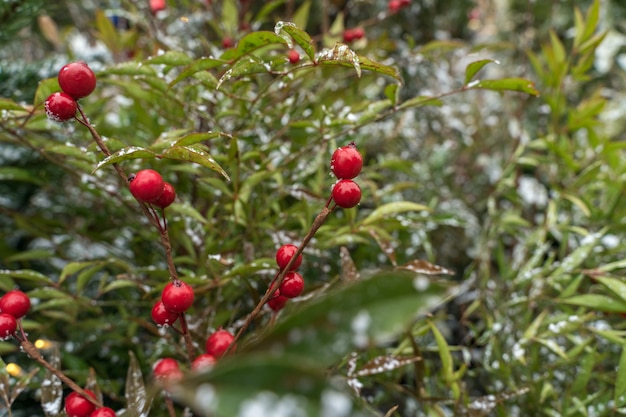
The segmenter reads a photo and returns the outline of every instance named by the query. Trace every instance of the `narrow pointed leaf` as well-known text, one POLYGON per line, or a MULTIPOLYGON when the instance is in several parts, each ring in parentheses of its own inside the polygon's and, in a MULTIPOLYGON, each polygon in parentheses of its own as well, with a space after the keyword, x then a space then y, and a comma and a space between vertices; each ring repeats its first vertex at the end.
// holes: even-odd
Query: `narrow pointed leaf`
POLYGON ((600 311, 615 313, 621 313, 626 312, 626 302, 618 299, 599 294, 583 294, 559 300, 562 303, 580 306, 600 311))
POLYGON ((139 62, 124 62, 108 68, 97 75, 117 75, 140 76, 156 76, 157 74, 156 70, 149 66, 139 62))
POLYGON ((285 45, 286 41, 281 37, 270 31, 258 31, 256 32, 252 32, 246 35, 239 40, 236 48, 227 50, 219 57, 224 60, 233 61, 245 56, 258 49, 272 44, 285 45))
POLYGON ((208 168, 217 172, 230 181, 230 178, 220 165, 206 152, 197 148, 189 146, 172 146, 159 156, 165 158, 183 161, 193 162, 208 168))
POLYGON ((222 132, 208 132, 204 133, 194 133, 188 134, 182 137, 176 141, 174 146, 188 146, 220 137, 225 137, 227 138, 231 136, 222 132))
POLYGON ((156 157, 155 153, 147 149, 140 147, 128 147, 120 150, 109 156, 97 164, 92 173, 98 170, 103 167, 124 161, 128 160, 141 159, 152 159, 156 157))
POLYGON ((189 405, 201 415, 226 416, 265 416, 278 415, 276 410, 282 410, 280 415, 299 416, 315 416, 374 417, 374 413, 365 409, 344 386, 337 382, 331 383, 327 378, 322 368, 301 362, 297 357, 286 356, 276 357, 257 355, 239 355, 235 358, 226 358, 218 362, 209 372, 189 375, 180 385, 174 388, 174 395, 182 404, 189 405), (337 403, 342 405, 338 414, 337 403))
POLYGON ((442 106, 443 102, 438 98, 430 96, 419 96, 407 100, 401 103, 398 107, 400 109, 404 109, 414 107, 420 107, 429 105, 432 106, 442 106))
POLYGON ((182 52, 178 51, 168 51, 160 55, 151 57, 145 62, 152 65, 161 64, 171 66, 176 66, 189 65, 193 60, 186 54, 182 52))
POLYGON ((491 80, 486 80, 471 82, 467 84, 466 89, 486 89, 496 91, 515 91, 524 93, 535 96, 539 96, 539 92, 535 89, 535 84, 531 81, 521 78, 503 78, 505 79, 491 80))
POLYGON ((312 38, 310 36, 307 32, 299 28, 295 23, 289 22, 277 22, 274 29, 276 34, 285 40, 288 44, 290 48, 293 48, 292 40, 304 50, 304 51, 311 60, 315 60, 315 51, 312 38))
POLYGON ((0 270, 0 277, 7 277, 32 281, 40 283, 48 284, 52 284, 52 281, 47 276, 40 273, 36 271, 30 270, 0 270))
POLYGON ((17 111, 25 111, 26 109, 20 105, 8 99, 0 98, 0 110, 17 111))
POLYGON ((430 211, 431 209, 424 205, 407 201, 400 201, 389 203, 379 207, 369 214, 362 222, 363 227, 377 222, 389 216, 395 216, 402 213, 414 211, 430 211))
POLYGON ((488 64, 493 63, 499 64, 499 62, 495 60, 489 59, 485 59, 477 61, 471 63, 466 67, 464 84, 468 84, 481 69, 488 64))
POLYGON ((219 89, 223 83, 229 81, 230 79, 252 74, 267 73, 271 71, 271 67, 264 62, 254 57, 247 57, 238 61, 228 70, 224 73, 218 82, 216 89, 219 89))
POLYGON ((259 340, 251 349, 255 350, 265 350, 279 356, 285 354, 300 355, 303 361, 308 361, 322 367, 332 364, 354 349, 390 341, 400 333, 420 314, 426 313, 444 300, 454 289, 438 282, 434 282, 407 271, 385 271, 368 278, 344 284, 334 291, 330 291, 291 311, 259 340))
POLYGON ((212 58, 201 58, 188 65, 174 80, 170 82, 169 86, 171 87, 177 84, 181 81, 201 71, 203 71, 218 67, 227 63, 225 61, 212 58))
POLYGON ((359 56, 359 60, 361 69, 392 77, 401 82, 402 80, 397 69, 393 67, 382 64, 374 61, 364 56, 359 56))

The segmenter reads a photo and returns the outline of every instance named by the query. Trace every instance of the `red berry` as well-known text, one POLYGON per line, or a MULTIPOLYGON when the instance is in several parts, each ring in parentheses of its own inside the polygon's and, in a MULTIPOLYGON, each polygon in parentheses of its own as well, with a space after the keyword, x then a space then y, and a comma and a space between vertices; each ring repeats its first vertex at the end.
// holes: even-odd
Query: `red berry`
POLYGON ((161 300, 166 309, 176 313, 183 313, 192 305, 195 297, 193 288, 188 284, 179 280, 174 280, 165 286, 162 292, 161 300))
POLYGON ((162 326, 172 325, 178 318, 179 314, 171 311, 166 308, 162 301, 159 301, 154 304, 151 314, 152 319, 157 325, 162 326))
MULTIPOLYGON (((281 270, 285 269, 287 265, 293 256, 296 252, 298 248, 294 245, 290 244, 285 244, 278 249, 275 256, 277 264, 281 270)), ((302 253, 296 259, 290 269, 292 271, 297 269, 301 265, 302 261, 302 253)))
POLYGON ((300 60, 300 55, 296 50, 292 49, 288 51, 288 59, 291 64, 297 64, 300 60))
MULTIPOLYGON (((222 357, 225 353, 228 348, 234 340, 234 336, 226 330, 220 329, 214 333, 209 336, 206 341, 205 347, 206 353, 218 358, 222 357)), ((232 351, 236 350, 236 345, 234 345, 231 350, 232 351)))
POLYGON ((349 179, 340 179, 334 186, 332 190, 332 197, 335 202, 339 207, 346 208, 350 208, 356 206, 360 202, 361 196, 361 190, 357 183, 349 179))
POLYGON ((200 355, 193 361, 190 368, 194 371, 209 369, 216 363, 216 358, 212 355, 204 353, 200 355))
POLYGON ((161 208, 165 208, 172 204, 176 197, 176 192, 173 186, 169 182, 164 182, 163 191, 159 197, 151 202, 153 204, 161 208))
POLYGON ((0 298, 0 312, 4 313, 9 314, 18 319, 26 315, 30 308, 31 304, 29 297, 21 291, 17 290, 13 290, 8 292, 0 298))
MULTIPOLYGON (((68 416, 69 417, 89 417, 92 412, 93 412, 97 407, 80 394, 76 392, 72 392, 66 397, 65 402, 65 410, 68 416)), ((95 399, 97 398, 94 393, 89 390, 85 390, 88 395, 95 399)))
POLYGON ((15 317, 9 314, 5 313, 0 313, 0 340, 8 339, 14 334, 17 329, 17 321, 15 317))
POLYGON ((62 67, 58 75, 58 81, 62 90, 76 100, 87 96, 93 92, 96 86, 96 78, 94 73, 84 61, 70 63, 62 67))
POLYGON ((395 13, 399 11, 403 6, 403 2, 399 0, 390 0, 388 4, 388 8, 390 13, 395 13))
POLYGON ((352 30, 352 35, 354 40, 357 40, 362 38, 365 36, 365 32, 364 28, 360 27, 357 27, 352 30))
POLYGON ((168 381, 174 381, 180 379, 182 376, 182 372, 177 361, 172 358, 162 358, 155 363, 153 367, 153 374, 156 379, 167 382, 168 381))
POLYGON ((353 29, 345 29, 343 33, 343 39, 345 43, 350 43, 355 39, 353 29))
POLYGON ((161 176, 157 171, 150 169, 145 169, 138 172, 136 175, 129 177, 129 188, 134 197, 138 200, 144 202, 150 202, 158 199, 163 192, 164 188, 164 182, 161 176))
POLYGON ((229 37, 225 37, 222 41, 222 46, 224 49, 228 49, 234 47, 235 43, 233 39, 229 37))
POLYGON ((272 310, 276 312, 282 309, 286 304, 289 300, 289 298, 281 295, 276 296, 272 298, 273 299, 268 300, 267 304, 272 310))
POLYGON ((155 14, 156 13, 160 11, 165 10, 166 6, 165 0, 150 0, 149 4, 150 6, 151 12, 155 14))
POLYGON ((73 118, 77 110, 77 102, 69 95, 62 92, 56 92, 48 97, 45 102, 45 109, 47 117, 51 120, 59 122, 67 121, 73 118))
POLYGON ((116 417, 116 414, 114 410, 108 407, 101 407, 93 412, 90 416, 91 417, 116 417))
POLYGON ((332 171, 338 179, 353 179, 360 173, 363 165, 363 160, 361 155, 357 149, 355 144, 353 142, 348 145, 335 150, 331 158, 331 169, 332 171))
POLYGON ((289 298, 293 298, 299 296, 303 292, 304 286, 304 282, 303 277, 299 274, 295 272, 288 272, 285 277, 279 288, 280 292, 280 295, 289 298))

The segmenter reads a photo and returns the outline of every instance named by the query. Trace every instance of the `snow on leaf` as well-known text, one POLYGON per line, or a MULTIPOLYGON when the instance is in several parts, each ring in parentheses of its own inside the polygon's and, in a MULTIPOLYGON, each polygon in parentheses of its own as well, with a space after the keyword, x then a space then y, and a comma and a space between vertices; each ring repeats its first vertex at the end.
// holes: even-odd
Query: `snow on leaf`
POLYGON ((119 150, 98 163, 92 172, 92 174, 94 173, 102 167, 128 160, 141 159, 152 159, 156 157, 155 153, 147 149, 141 147, 131 146, 119 150))
POLYGON ((391 355, 387 355, 383 356, 379 356, 371 360, 362 366, 355 374, 355 375, 360 377, 386 373, 413 363, 419 361, 424 360, 420 357, 399 357, 391 355))
POLYGON ((349 46, 342 43, 337 43, 333 48, 324 50, 320 52, 317 58, 317 62, 321 65, 341 65, 354 67, 358 77, 361 77, 362 70, 359 57, 349 46))
POLYGON ((417 273, 429 275, 455 275, 455 272, 442 266, 436 265, 424 260, 415 260, 407 263, 403 265, 398 266, 397 268, 411 271, 417 273))
POLYGON ((172 146, 160 155, 163 158, 171 159, 196 163, 219 173, 230 182, 230 178, 224 170, 213 158, 210 154, 203 150, 196 147, 186 146, 172 146))
POLYGON ((308 33, 301 29, 295 24, 290 22, 278 22, 275 26, 274 30, 277 35, 282 37, 288 44, 290 48, 293 48, 293 44, 292 40, 301 47, 312 61, 315 57, 315 51, 312 39, 308 33))

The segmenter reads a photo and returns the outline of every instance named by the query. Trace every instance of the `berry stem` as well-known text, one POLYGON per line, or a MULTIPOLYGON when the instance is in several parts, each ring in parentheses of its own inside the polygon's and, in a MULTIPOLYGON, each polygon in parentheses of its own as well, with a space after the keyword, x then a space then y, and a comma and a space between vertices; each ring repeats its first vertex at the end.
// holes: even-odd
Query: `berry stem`
POLYGON ((192 339, 188 327, 184 312, 179 315, 179 320, 181 324, 182 335, 184 339, 188 357, 191 364, 196 356, 195 350, 194 348, 192 339))
POLYGON ((310 229, 284 269, 280 271, 276 278, 272 281, 274 285, 270 284, 264 295, 259 302, 248 316, 242 326, 236 334, 232 343, 225 352, 225 355, 231 349, 257 316, 263 307, 273 295, 276 288, 280 287, 286 275, 297 260, 298 257, 303 251, 318 230, 325 222, 327 218, 332 212, 332 210, 325 206, 315 219, 310 229))
POLYGON ((165 402, 167 407, 169 416, 172 417, 177 417, 176 413, 172 399, 169 395, 166 394, 165 398, 165 402))
POLYGON ((30 341, 24 339, 19 341, 22 348, 29 357, 37 362, 56 376, 70 388, 82 396, 97 407, 103 407, 103 404, 85 392, 85 390, 78 385, 61 371, 53 366, 43 358, 39 351, 30 341))
MULTIPOLYGON (((165 251, 167 264, 171 279, 174 280, 178 279, 178 276, 172 255, 172 248, 167 228, 162 226, 158 214, 146 204, 142 201, 138 201, 141 209, 152 225, 156 227, 159 231, 161 243, 165 251)), ((100 149, 107 157, 112 156, 110 151, 99 134, 89 121, 80 104, 78 104, 77 108, 82 118, 74 117, 77 121, 88 129, 91 135, 100 149)), ((122 168, 116 163, 112 163, 113 166, 126 185, 128 182, 128 177, 122 168)))

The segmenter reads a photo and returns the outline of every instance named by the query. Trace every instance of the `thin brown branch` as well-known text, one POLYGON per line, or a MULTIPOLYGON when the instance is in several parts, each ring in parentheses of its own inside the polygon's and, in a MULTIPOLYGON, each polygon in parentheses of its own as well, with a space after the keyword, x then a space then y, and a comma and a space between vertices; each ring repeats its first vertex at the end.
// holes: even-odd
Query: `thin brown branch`
POLYGON ((266 292, 246 319, 244 323, 235 336, 233 341, 227 350, 226 353, 231 349, 240 338, 260 312, 263 307, 272 296, 275 288, 278 288, 282 283, 286 275, 310 241, 319 229, 325 222, 327 218, 332 212, 332 210, 325 206, 315 219, 310 229, 286 266, 277 276, 273 284, 269 286, 266 292))
POLYGON ((24 351, 29 357, 37 362, 56 376, 71 389, 82 396, 97 407, 103 407, 103 404, 99 401, 90 396, 87 392, 68 377, 60 370, 56 368, 46 361, 35 346, 27 340, 21 340, 21 346, 24 351))

